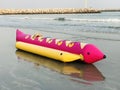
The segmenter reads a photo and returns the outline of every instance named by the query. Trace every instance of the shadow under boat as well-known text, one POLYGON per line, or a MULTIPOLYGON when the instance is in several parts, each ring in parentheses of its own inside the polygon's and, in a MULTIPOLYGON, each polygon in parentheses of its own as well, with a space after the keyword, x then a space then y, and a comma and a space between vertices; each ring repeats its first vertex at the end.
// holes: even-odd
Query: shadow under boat
MULTIPOLYGON (((59 74, 63 74, 69 76, 73 78, 77 78, 92 82, 99 81, 104 81, 105 78, 104 77, 100 71, 92 64, 87 64, 77 61, 68 63, 64 63, 56 60, 54 60, 44 57, 37 55, 27 52, 20 50, 16 50, 16 54, 19 60, 20 59, 25 60, 31 62, 32 62, 37 66, 43 66, 52 70, 61 73, 59 74)), ((72 79, 70 79, 74 81, 76 80, 72 79)))

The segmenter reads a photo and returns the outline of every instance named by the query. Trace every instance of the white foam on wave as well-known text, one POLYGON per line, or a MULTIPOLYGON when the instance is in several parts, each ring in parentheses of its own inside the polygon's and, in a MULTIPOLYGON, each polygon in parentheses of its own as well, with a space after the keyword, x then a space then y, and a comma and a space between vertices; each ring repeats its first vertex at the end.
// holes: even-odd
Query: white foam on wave
MULTIPOLYGON (((62 17, 63 18, 64 18, 64 21, 76 21, 89 22, 110 22, 119 23, 120 22, 120 18, 104 18, 106 19, 102 18, 91 18, 93 19, 89 18, 71 18, 62 17)), ((61 17, 60 17, 56 18, 48 17, 31 17, 25 16, 27 17, 22 17, 20 18, 20 17, 16 19, 22 19, 36 20, 59 20, 61 17)))
POLYGON ((69 20, 74 21, 78 21, 91 22, 120 22, 120 19, 116 19, 118 18, 114 19, 116 18, 112 19, 108 18, 110 19, 80 19, 76 18, 76 20, 74 17, 73 19, 69 19, 69 20))

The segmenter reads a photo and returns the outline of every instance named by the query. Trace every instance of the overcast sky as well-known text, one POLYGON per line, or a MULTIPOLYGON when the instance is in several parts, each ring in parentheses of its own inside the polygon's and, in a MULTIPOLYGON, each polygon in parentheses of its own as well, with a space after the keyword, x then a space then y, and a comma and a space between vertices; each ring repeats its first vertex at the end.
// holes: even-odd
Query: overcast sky
MULTIPOLYGON (((20 8, 18 9, 23 8, 23 9, 26 8, 31 8, 29 9, 34 8, 84 8, 85 6, 84 4, 85 0, 0 0, 0 8, 12 8, 16 9, 20 8)), ((120 10, 120 0, 87 0, 88 2, 88 7, 99 8, 119 8, 120 10)))

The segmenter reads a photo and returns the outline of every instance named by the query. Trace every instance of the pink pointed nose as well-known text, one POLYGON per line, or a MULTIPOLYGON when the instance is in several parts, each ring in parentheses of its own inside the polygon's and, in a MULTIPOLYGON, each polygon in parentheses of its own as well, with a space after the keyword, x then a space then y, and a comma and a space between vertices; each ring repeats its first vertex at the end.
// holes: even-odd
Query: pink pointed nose
POLYGON ((93 63, 101 60, 105 58, 106 58, 106 54, 105 56, 98 48, 91 44, 89 44, 85 46, 83 50, 84 56, 83 54, 84 58, 84 61, 87 63, 93 63))

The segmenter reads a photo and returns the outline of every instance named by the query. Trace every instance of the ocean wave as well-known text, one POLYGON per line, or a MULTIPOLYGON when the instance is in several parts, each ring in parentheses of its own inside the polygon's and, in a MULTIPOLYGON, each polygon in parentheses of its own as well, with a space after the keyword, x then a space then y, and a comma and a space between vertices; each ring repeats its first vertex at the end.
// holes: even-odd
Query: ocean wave
POLYGON ((104 19, 93 19, 87 18, 83 19, 77 18, 67 18, 63 17, 59 17, 57 18, 38 18, 41 19, 48 20, 52 20, 65 21, 76 21, 89 22, 114 22, 119 23, 120 21, 120 19, 116 18, 112 18, 104 19))
POLYGON ((116 18, 112 19, 85 19, 73 18, 68 18, 58 17, 60 18, 56 18, 53 20, 64 21, 76 21, 89 22, 116 22, 116 23, 120 22, 120 19, 114 19, 116 18))
POLYGON ((119 23, 120 22, 120 18, 104 18, 106 19, 102 18, 73 18, 59 17, 31 17, 25 16, 27 17, 20 17, 15 19, 22 19, 26 20, 24 19, 33 20, 51 20, 64 21, 76 21, 89 22, 114 22, 119 23))
POLYGON ((98 19, 93 19, 87 18, 83 19, 77 18, 67 18, 63 17, 53 18, 36 18, 24 17, 24 19, 34 19, 38 20, 36 19, 41 20, 39 19, 44 20, 52 20, 65 21, 77 21, 90 22, 120 22, 120 19, 118 18, 114 18, 102 19, 96 18, 98 19))
POLYGON ((66 19, 68 20, 75 21, 79 21, 92 22, 120 22, 120 19, 115 18, 117 19, 113 18, 114 19, 80 19, 76 18, 78 19, 72 18, 74 19, 66 19))

